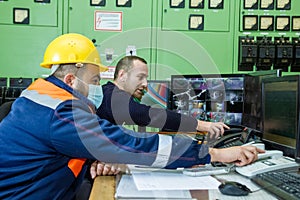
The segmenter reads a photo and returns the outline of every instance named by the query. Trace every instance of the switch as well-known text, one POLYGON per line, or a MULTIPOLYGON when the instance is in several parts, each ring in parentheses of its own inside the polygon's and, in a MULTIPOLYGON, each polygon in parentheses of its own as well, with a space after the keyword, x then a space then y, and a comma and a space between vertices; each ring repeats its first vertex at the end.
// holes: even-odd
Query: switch
POLYGON ((293 46, 288 37, 275 37, 274 39, 276 50, 276 55, 275 60, 274 69, 283 69, 281 70, 287 72, 290 65, 292 61, 293 57, 293 46))
POLYGON ((3 102, 4 104, 5 99, 5 95, 7 86, 7 78, 1 77, 0 80, 0 106, 3 102))
POLYGON ((126 51, 126 56, 136 56, 137 55, 136 48, 136 47, 132 45, 128 45, 130 46, 127 46, 126 51))
POLYGON ((257 46, 256 42, 253 37, 245 36, 247 37, 240 37, 239 40, 239 61, 238 70, 241 71, 253 71, 253 67, 255 64, 257 60, 257 46))
POLYGON ((291 72, 300 72, 300 38, 292 38, 293 50, 293 61, 291 67, 291 72))
POLYGON ((270 70, 272 65, 273 65, 275 57, 275 46, 273 42, 271 37, 257 37, 258 51, 258 60, 256 65, 257 71, 260 70, 270 70))

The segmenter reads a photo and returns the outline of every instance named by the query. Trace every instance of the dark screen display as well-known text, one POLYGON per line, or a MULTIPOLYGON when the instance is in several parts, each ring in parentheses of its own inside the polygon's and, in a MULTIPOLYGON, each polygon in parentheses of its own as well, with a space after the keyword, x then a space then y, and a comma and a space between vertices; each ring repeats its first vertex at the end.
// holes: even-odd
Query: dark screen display
POLYGON ((294 157, 296 152, 296 159, 298 155, 295 150, 298 148, 297 140, 299 140, 298 132, 299 108, 299 76, 287 76, 283 77, 271 78, 263 80, 262 89, 263 117, 263 139, 270 143, 275 145, 278 149, 283 151, 288 156, 294 157))

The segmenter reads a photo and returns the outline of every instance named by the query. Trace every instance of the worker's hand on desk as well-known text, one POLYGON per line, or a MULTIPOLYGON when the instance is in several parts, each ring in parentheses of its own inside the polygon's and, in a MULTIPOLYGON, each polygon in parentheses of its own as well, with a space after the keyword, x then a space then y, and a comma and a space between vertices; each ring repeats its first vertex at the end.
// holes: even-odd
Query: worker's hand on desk
POLYGON ((224 148, 220 149, 212 148, 210 149, 211 161, 212 162, 218 162, 229 163, 233 163, 238 166, 243 166, 251 163, 257 160, 257 157, 258 153, 264 153, 265 151, 254 146, 236 146, 228 148, 224 148))
POLYGON ((114 175, 118 174, 121 170, 120 166, 117 164, 108 164, 98 161, 94 161, 96 162, 92 163, 90 170, 91 177, 94 179, 96 176, 101 175, 114 175))
POLYGON ((223 135, 225 129, 230 129, 230 127, 229 127, 222 122, 209 122, 198 120, 198 123, 197 130, 200 131, 208 132, 208 136, 210 140, 216 139, 223 135))

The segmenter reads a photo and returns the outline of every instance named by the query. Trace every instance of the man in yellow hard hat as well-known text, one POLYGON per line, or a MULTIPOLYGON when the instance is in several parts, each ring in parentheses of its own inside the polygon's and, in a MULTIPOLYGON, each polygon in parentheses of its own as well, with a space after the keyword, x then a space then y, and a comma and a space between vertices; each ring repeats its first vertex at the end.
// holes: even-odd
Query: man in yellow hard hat
POLYGON ((0 199, 73 199, 82 182, 87 166, 87 160, 100 160, 107 163, 135 164, 166 168, 189 167, 194 165, 208 163, 212 161, 234 162, 238 165, 246 165, 257 159, 257 153, 262 152, 255 147, 243 147, 224 149, 213 149, 209 152, 207 147, 189 138, 145 133, 136 133, 99 118, 95 113, 95 108, 101 101, 102 91, 99 83, 100 79, 99 71, 107 69, 101 64, 98 52, 91 41, 83 35, 70 33, 60 36, 52 41, 46 49, 42 66, 52 69, 52 75, 45 79, 38 79, 22 92, 21 96, 15 100, 9 113, 0 123, 0 199))

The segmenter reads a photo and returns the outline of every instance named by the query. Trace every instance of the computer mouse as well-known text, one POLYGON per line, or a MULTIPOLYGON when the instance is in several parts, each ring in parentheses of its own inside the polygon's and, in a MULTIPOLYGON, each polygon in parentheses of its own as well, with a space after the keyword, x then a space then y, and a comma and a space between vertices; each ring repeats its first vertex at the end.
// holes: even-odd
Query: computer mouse
POLYGON ((251 191, 248 187, 240 183, 233 181, 225 181, 219 186, 219 190, 222 194, 226 195, 237 196, 245 196, 252 192, 251 191))

